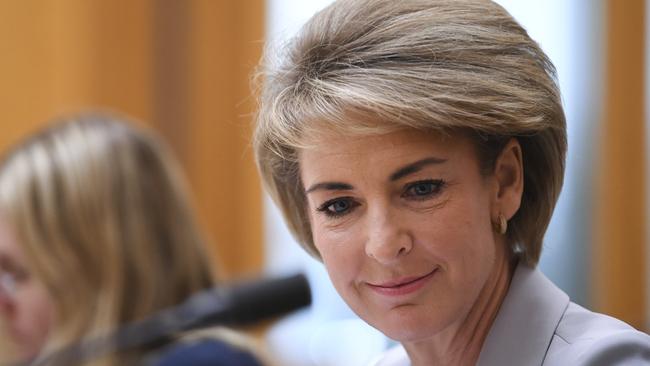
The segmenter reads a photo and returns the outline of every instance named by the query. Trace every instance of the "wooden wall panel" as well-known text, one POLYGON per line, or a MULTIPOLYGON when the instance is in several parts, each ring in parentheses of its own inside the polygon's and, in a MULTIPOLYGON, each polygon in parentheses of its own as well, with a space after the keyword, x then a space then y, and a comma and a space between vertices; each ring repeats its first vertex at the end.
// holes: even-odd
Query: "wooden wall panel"
POLYGON ((596 310, 610 314, 627 322, 640 329, 646 325, 645 312, 646 268, 645 257, 647 216, 645 208, 647 183, 645 179, 644 122, 644 72, 645 68, 644 51, 644 24, 645 4, 643 0, 607 0, 607 24, 605 92, 605 116, 602 128, 601 154, 596 171, 600 171, 597 182, 597 195, 594 200, 597 209, 595 231, 594 289, 596 310))
MULTIPOLYGON (((125 1, 91 2, 82 0, 48 1, 32 1, 0 2, 0 25, 2 32, 0 45, 3 56, 0 66, 3 83, 0 94, 3 105, 2 112, 2 126, 4 131, 17 128, 17 135, 22 135, 34 128, 16 127, 30 125, 42 125, 44 121, 53 116, 69 113, 92 107, 100 107, 117 109, 144 120, 150 120, 152 105, 150 98, 152 88, 151 73, 152 54, 151 49, 151 1, 129 2, 125 1)), ((8 141, 2 140, 5 147, 8 141)))
POLYGON ((172 33, 167 37, 158 37, 160 43, 167 38, 186 53, 169 55, 169 44, 159 44, 156 49, 158 66, 156 80, 168 86, 158 90, 156 120, 182 159, 199 200, 198 208, 206 222, 218 252, 222 274, 226 277, 249 275, 260 271, 263 263, 262 242, 261 191, 249 146, 251 118, 254 106, 250 96, 249 77, 260 57, 264 30, 263 1, 255 0, 241 2, 199 0, 185 3, 177 3, 172 6, 173 12, 163 11, 158 14, 157 24, 167 24, 166 32, 172 33))
POLYGON ((224 276, 231 277, 258 272, 262 265, 261 192, 249 149, 251 101, 249 97, 249 76, 260 56, 264 29, 264 0, 230 1, 122 0, 100 1, 76 0, 25 0, 0 2, 0 104, 0 151, 37 129, 53 117, 89 109, 103 108, 117 110, 132 116, 159 131, 170 143, 182 162, 194 191, 200 218, 213 238, 224 276))
MULTIPOLYGON (((220 261, 221 275, 228 278, 259 272, 262 266, 262 223, 261 192, 248 144, 250 132, 250 114, 253 108, 248 86, 249 76, 260 56, 264 29, 264 0, 228 1, 194 0, 188 1, 166 0, 22 0, 18 1, 0 1, 0 146, 1 152, 44 125, 52 118, 89 109, 105 108, 123 112, 158 130, 166 138, 183 163, 198 206, 200 218, 214 239, 214 249, 220 261)), ((8 344, 0 336, 0 358, 9 355, 8 344)))
POLYGON ((52 75, 49 71, 52 59, 51 51, 52 45, 48 42, 51 5, 42 6, 36 1, 6 1, 0 3, 0 63, 0 127, 0 147, 8 146, 40 126, 43 120, 48 117, 52 106, 52 75))

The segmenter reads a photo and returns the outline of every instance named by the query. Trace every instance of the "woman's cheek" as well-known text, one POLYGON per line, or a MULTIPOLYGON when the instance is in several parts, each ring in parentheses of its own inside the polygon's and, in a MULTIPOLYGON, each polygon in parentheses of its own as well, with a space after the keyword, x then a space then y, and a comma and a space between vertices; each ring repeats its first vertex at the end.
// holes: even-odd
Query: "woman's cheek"
POLYGON ((344 282, 352 282, 361 268, 364 254, 363 247, 363 243, 359 242, 354 232, 350 230, 325 230, 320 232, 315 232, 314 238, 316 247, 321 255, 324 264, 333 282, 335 282, 335 287, 340 288, 344 282))

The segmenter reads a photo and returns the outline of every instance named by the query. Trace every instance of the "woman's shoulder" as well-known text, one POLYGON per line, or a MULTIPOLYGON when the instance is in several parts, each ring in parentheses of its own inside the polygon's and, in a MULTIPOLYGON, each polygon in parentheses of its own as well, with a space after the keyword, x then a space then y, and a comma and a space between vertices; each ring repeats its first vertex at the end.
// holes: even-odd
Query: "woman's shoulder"
POLYGON ((632 332, 644 337, 648 337, 648 335, 638 331, 628 324, 620 320, 610 316, 588 310, 577 304, 571 302, 567 308, 555 333, 568 341, 573 342, 588 339, 595 339, 615 334, 632 332))
POLYGON ((168 347, 159 353, 156 357, 146 364, 153 366, 214 366, 238 365, 245 366, 261 366, 262 364, 252 353, 222 341, 215 339, 202 339, 189 342, 180 342, 168 347))
POLYGON ((635 329, 624 322, 606 315, 590 311, 574 303, 570 303, 558 325, 546 357, 545 364, 553 365, 555 360, 565 364, 569 360, 578 365, 623 365, 650 364, 650 336, 635 329))

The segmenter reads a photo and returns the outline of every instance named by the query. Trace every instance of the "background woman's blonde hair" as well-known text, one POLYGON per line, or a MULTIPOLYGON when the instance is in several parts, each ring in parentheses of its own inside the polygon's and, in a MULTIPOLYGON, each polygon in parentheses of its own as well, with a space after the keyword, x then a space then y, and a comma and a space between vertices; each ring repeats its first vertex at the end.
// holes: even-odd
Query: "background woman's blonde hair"
POLYGON ((522 147, 524 171, 524 190, 520 211, 510 220, 507 239, 512 251, 530 265, 535 265, 539 259, 543 238, 562 186, 566 151, 566 126, 554 67, 548 58, 520 25, 500 6, 488 0, 339 0, 314 16, 276 59, 269 52, 259 76, 262 82, 259 112, 254 141, 257 162, 266 187, 283 212, 290 229, 306 250, 318 258, 313 242, 299 170, 297 151, 308 146, 311 139, 339 133, 364 135, 383 133, 406 128, 449 134, 467 133, 474 139, 483 174, 489 174, 504 144, 511 138, 517 138, 522 147))
MULTIPOLYGON (((113 118, 99 115, 85 115, 59 123, 30 139, 10 152, 0 167, 0 212, 16 230, 17 238, 27 254, 29 269, 44 284, 55 304, 55 324, 49 335, 46 351, 109 331, 120 324, 143 318, 160 309, 177 304, 195 292, 213 286, 213 274, 205 250, 203 234, 195 221, 184 182, 175 161, 159 140, 149 133, 113 118)), ((124 364, 125 358, 103 360, 104 364, 124 364)))

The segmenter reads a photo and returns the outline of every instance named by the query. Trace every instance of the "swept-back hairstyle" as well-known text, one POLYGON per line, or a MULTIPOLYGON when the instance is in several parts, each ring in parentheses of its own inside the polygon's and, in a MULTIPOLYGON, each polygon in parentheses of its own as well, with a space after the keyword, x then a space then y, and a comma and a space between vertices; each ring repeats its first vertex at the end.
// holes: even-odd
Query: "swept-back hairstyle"
POLYGON ((257 163, 266 187, 283 212, 290 229, 306 250, 317 257, 306 209, 306 202, 299 172, 298 151, 308 146, 311 139, 323 132, 351 134, 376 134, 402 129, 415 129, 448 134, 463 133, 473 137, 483 173, 490 174, 499 153, 510 138, 516 138, 523 148, 524 188, 521 207, 509 224, 507 241, 514 254, 532 266, 539 260, 543 238, 562 186, 566 151, 566 127, 554 66, 528 34, 501 6, 487 0, 338 0, 311 18, 295 38, 278 54, 269 52, 261 71, 260 103, 254 142, 257 163))
MULTIPOLYGON (((36 135, 11 151, 0 165, 0 212, 15 230, 17 238, 26 255, 31 271, 43 283, 53 300, 55 320, 44 351, 53 350, 86 337, 109 331, 119 325, 142 318, 160 309, 177 304, 195 292, 213 285, 213 273, 205 251, 203 234, 197 225, 178 166, 161 141, 151 134, 113 117, 98 115, 84 115, 63 121, 36 135)), ((100 364, 122 365, 126 363, 125 358, 103 359, 100 364)))

